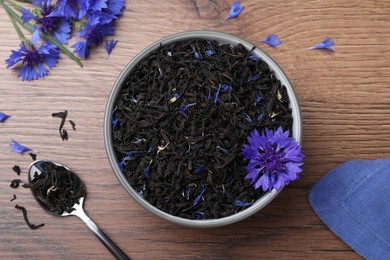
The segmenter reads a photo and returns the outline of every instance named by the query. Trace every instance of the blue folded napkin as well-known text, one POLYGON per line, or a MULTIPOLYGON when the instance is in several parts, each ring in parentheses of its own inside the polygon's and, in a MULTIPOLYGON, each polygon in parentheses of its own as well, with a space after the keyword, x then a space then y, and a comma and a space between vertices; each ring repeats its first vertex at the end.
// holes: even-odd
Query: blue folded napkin
POLYGON ((366 160, 359 160, 349 161, 337 167, 324 176, 314 185, 309 194, 309 202, 316 213, 329 228, 360 255, 368 259, 390 259, 390 159, 379 159, 370 161, 366 160))

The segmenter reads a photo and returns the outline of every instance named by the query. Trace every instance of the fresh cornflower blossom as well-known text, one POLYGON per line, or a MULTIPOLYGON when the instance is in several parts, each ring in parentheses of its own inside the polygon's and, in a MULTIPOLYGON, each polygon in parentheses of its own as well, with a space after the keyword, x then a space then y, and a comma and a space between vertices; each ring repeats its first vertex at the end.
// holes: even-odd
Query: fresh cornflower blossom
POLYGON ((36 79, 42 78, 49 73, 49 69, 55 67, 58 61, 59 56, 59 52, 56 46, 49 43, 43 43, 38 49, 32 44, 22 42, 18 51, 12 50, 10 57, 6 60, 7 68, 13 67, 17 63, 21 62, 21 67, 18 73, 18 77, 22 77, 22 80, 26 80, 30 81, 36 79))
POLYGON ((251 184, 257 189, 261 186, 265 192, 270 191, 274 189, 279 190, 292 181, 296 180, 298 178, 298 174, 302 171, 300 167, 303 165, 303 159, 304 155, 301 152, 301 146, 296 142, 294 138, 289 137, 289 131, 283 131, 282 127, 280 127, 275 131, 266 129, 261 136, 256 129, 252 131, 248 139, 249 144, 245 144, 242 152, 244 159, 248 161, 248 165, 246 167, 247 172, 246 179, 251 179, 251 184))

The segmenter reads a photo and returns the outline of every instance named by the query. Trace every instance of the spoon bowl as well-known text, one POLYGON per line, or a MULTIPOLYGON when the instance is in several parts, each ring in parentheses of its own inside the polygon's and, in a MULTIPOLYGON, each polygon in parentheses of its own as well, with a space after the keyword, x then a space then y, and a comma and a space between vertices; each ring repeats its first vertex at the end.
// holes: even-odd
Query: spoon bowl
POLYGON ((87 215, 83 209, 83 205, 86 194, 86 189, 84 184, 78 176, 67 167, 57 162, 45 160, 39 160, 32 163, 29 168, 28 177, 29 185, 33 195, 42 208, 52 215, 65 217, 73 215, 79 217, 106 247, 116 259, 129 259, 117 245, 101 230, 97 226, 87 215))

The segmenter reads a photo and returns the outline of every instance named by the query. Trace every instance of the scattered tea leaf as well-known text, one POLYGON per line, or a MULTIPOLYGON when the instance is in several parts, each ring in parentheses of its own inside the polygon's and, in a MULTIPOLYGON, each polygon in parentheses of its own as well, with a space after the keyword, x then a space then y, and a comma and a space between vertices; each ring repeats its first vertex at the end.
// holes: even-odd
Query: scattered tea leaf
POLYGON ((15 209, 16 208, 20 210, 22 210, 24 219, 29 228, 34 230, 44 226, 45 224, 42 223, 42 224, 37 225, 31 224, 28 218, 27 214, 27 210, 23 206, 15 205, 15 209))
POLYGON ((15 179, 11 181, 10 187, 15 189, 19 187, 19 185, 22 181, 19 179, 15 179))
POLYGON ((16 165, 13 167, 12 168, 15 173, 17 173, 17 175, 20 175, 21 171, 20 167, 17 165, 16 165))

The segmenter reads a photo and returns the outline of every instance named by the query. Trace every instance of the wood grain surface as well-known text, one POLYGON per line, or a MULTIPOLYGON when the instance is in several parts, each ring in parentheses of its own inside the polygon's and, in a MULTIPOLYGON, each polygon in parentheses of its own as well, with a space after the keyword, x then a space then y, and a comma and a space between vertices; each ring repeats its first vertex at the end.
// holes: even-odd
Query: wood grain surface
MULTIPOLYGON (((375 0, 354 1, 350 0, 240 1, 246 7, 239 17, 222 23, 229 11, 231 1, 181 0, 160 1, 152 0, 128 0, 122 17, 116 24, 116 35, 112 38, 120 40, 108 60, 103 46, 93 49, 90 58, 83 61, 84 69, 62 54, 59 65, 44 79, 26 82, 17 77, 17 70, 5 68, 4 62, 0 71, 0 111, 15 116, 0 125, 0 259, 111 259, 111 255, 77 217, 59 218, 45 213, 34 200, 28 188, 10 189, 11 180, 19 177, 10 169, 16 164, 22 168, 21 179, 27 182, 27 169, 32 160, 29 156, 10 153, 9 142, 13 139, 39 152, 38 159, 49 159, 59 161, 71 167, 86 182, 88 193, 84 208, 90 217, 133 259, 264 259, 268 258, 355 259, 360 257, 324 225, 313 212, 307 200, 308 191, 318 179, 339 164, 352 159, 374 159, 390 156, 390 2, 375 0), (245 221, 221 228, 200 230, 178 227, 149 214, 130 198, 118 182, 109 165, 103 142, 103 117, 108 95, 119 73, 134 56, 151 43, 174 33, 197 29, 209 29, 228 33, 242 38, 262 48, 280 64, 292 82, 300 102, 303 121, 303 151, 306 155, 304 169, 299 180, 290 185, 268 206, 245 221), (77 130, 72 132, 70 125, 65 125, 69 133, 69 141, 62 141, 58 134, 59 118, 52 118, 51 113, 68 110, 68 118, 75 122, 77 130), (334 53, 305 49, 331 36, 336 43, 334 53), (31 231, 25 223, 20 211, 14 208, 16 203, 28 209, 29 218, 34 224, 45 223, 43 228, 31 231), (283 43, 275 49, 257 41, 275 32, 283 43), (18 198, 10 203, 14 193, 18 198)), ((4 10, 0 8, 0 60, 4 61, 19 44, 19 40, 4 10)))

